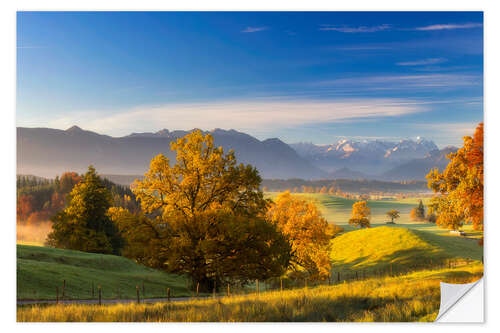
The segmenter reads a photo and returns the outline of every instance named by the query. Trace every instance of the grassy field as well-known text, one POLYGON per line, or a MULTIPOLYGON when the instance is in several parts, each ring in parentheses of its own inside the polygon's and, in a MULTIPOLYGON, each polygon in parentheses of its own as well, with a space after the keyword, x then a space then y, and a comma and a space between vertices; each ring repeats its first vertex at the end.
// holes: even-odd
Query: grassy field
MULTIPOLYGON (((299 193, 294 195, 316 201, 323 215, 329 222, 333 222, 339 225, 347 225, 352 211, 352 205, 356 200, 325 194, 311 193, 299 193)), ((408 199, 394 200, 368 200, 368 205, 371 209, 372 217, 372 223, 375 224, 384 223, 391 220, 384 214, 391 209, 395 209, 399 211, 401 216, 396 222, 405 223, 411 222, 409 216, 411 209, 418 205, 419 199, 415 198, 406 198, 408 199)), ((274 198, 280 193, 276 192, 266 192, 265 194, 267 198, 274 198)), ((423 203, 426 204, 429 199, 423 199, 423 203)))
POLYGON ((189 296, 190 293, 187 288, 186 279, 180 276, 172 275, 137 264, 131 260, 118 256, 97 254, 35 246, 17 245, 17 299, 56 299, 56 287, 59 287, 59 293, 62 294, 63 280, 66 280, 65 296, 69 298, 87 299, 92 298, 92 282, 94 285, 95 294, 97 298, 97 285, 102 286, 102 298, 136 298, 136 284, 140 287, 142 298, 142 284, 144 283, 146 297, 165 297, 167 288, 171 288, 172 296, 189 296))
MULTIPOLYGON (((368 205, 371 209, 371 223, 372 227, 385 226, 390 219, 386 216, 386 212, 392 209, 400 210, 400 218, 395 221, 396 224, 390 226, 407 228, 413 230, 424 231, 438 235, 456 238, 457 236, 450 234, 448 230, 443 229, 431 223, 410 221, 410 210, 419 204, 419 198, 406 198, 398 200, 368 200, 368 205)), ((323 215, 327 220, 343 227, 346 232, 356 230, 358 229, 347 224, 351 216, 352 206, 355 200, 345 198, 326 194, 310 193, 297 193, 296 195, 316 202, 323 215)), ((460 229, 467 233, 469 238, 474 238, 478 239, 482 237, 482 232, 473 230, 471 225, 465 225, 460 229)), ((274 198, 280 193, 276 192, 265 192, 266 198, 274 198)), ((422 198, 424 205, 428 204, 430 198, 422 198)))
POLYGON ((482 276, 482 265, 475 264, 458 268, 420 271, 416 273, 395 277, 372 278, 362 281, 355 281, 329 286, 270 292, 241 296, 189 301, 151 304, 87 305, 69 305, 29 306, 17 307, 17 321, 21 322, 30 321, 69 322, 73 321, 112 322, 271 322, 306 321, 318 322, 327 321, 360 321, 393 322, 433 321, 437 315, 440 303, 440 280, 452 283, 466 283, 474 281, 482 276))
POLYGON ((382 226, 348 232, 339 236, 332 241, 331 256, 334 273, 340 272, 342 277, 351 277, 356 271, 360 274, 371 275, 386 275, 392 270, 394 274, 404 272, 447 266, 451 264, 480 264, 482 257, 482 248, 473 240, 456 237, 445 237, 434 233, 417 230, 412 230, 398 226, 382 226))

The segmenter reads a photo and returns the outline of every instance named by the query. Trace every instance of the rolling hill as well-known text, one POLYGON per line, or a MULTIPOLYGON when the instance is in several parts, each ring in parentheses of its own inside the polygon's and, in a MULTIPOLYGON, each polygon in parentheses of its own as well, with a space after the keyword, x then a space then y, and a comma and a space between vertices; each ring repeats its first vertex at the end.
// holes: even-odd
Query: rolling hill
POLYGON ((66 289, 65 293, 68 298, 87 299, 92 298, 92 284, 93 282, 96 298, 98 285, 102 286, 102 298, 115 298, 119 295, 123 298, 136 298, 136 286, 140 286, 142 294, 142 284, 144 283, 146 297, 165 297, 167 288, 171 288, 172 296, 190 296, 187 286, 186 279, 180 276, 169 274, 137 264, 133 261, 123 257, 111 255, 97 254, 36 246, 17 245, 17 299, 56 299, 56 286, 62 296, 63 280, 66 280, 66 289))
POLYGON ((467 259, 481 261, 482 249, 476 241, 454 237, 441 236, 428 232, 408 229, 403 227, 382 226, 348 232, 332 240, 331 257, 333 264, 333 271, 344 271, 342 272, 365 270, 369 272, 375 272, 381 270, 387 271, 392 264, 394 272, 407 270, 411 268, 431 268, 446 264, 448 259, 467 259))

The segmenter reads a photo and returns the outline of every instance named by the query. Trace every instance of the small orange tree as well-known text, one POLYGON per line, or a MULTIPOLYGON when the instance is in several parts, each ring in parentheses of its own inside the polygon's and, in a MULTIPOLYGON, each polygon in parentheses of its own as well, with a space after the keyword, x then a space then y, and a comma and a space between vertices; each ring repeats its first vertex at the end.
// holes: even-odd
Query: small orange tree
POLYGON ((267 216, 270 221, 277 224, 282 233, 288 238, 292 246, 293 262, 307 271, 310 279, 316 279, 321 280, 329 277, 331 266, 329 255, 330 241, 333 236, 334 232, 339 230, 332 227, 322 215, 314 202, 302 199, 292 195, 287 191, 278 195, 274 202, 267 212, 267 216))
POLYGON ((350 219, 349 220, 349 224, 352 225, 357 226, 361 228, 370 227, 371 209, 367 206, 367 202, 365 201, 359 201, 355 203, 354 203, 352 207, 352 215, 350 219))
POLYGON ((399 218, 400 216, 400 212, 398 210, 392 209, 385 214, 390 218, 391 218, 391 222, 395 223, 394 222, 394 220, 399 218))
POLYGON ((414 221, 424 221, 425 219, 425 208, 421 199, 418 206, 413 208, 410 213, 410 219, 414 221))

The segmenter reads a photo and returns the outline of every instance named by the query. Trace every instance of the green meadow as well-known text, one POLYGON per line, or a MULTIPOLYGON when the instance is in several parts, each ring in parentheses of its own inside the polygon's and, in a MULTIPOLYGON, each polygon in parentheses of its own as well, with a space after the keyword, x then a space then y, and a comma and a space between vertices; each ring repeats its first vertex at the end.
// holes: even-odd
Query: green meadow
POLYGON ((137 264, 133 261, 123 257, 111 255, 98 254, 36 246, 21 245, 17 244, 17 299, 56 299, 56 288, 59 288, 59 296, 62 296, 63 281, 66 280, 65 297, 71 299, 92 299, 92 284, 94 288, 94 298, 97 298, 97 288, 101 285, 103 298, 136 298, 136 286, 139 286, 141 297, 143 283, 146 297, 166 297, 166 288, 170 288, 173 296, 190 296, 187 286, 187 280, 180 276, 169 274, 137 264))
MULTIPOLYGON (((329 222, 333 222, 339 225, 348 225, 348 221, 351 215, 352 207, 356 200, 326 194, 312 193, 297 193, 296 195, 316 202, 320 208, 323 215, 329 222)), ((400 211, 400 218, 396 220, 396 223, 410 223, 410 210, 418 205, 419 198, 407 198, 399 200, 368 200, 367 203, 371 210, 372 217, 371 224, 382 224, 391 220, 384 214, 391 209, 395 209, 400 211)), ((266 197, 273 199, 280 193, 277 192, 266 192, 266 197)), ((422 199, 424 204, 428 204, 428 198, 422 199)))

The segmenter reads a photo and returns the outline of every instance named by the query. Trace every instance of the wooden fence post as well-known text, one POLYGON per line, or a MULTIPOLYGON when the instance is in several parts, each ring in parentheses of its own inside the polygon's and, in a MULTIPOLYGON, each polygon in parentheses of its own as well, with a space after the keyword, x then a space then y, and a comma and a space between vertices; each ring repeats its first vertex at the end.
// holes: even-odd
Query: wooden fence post
POLYGON ((196 291, 196 297, 200 296, 199 295, 199 282, 197 282, 196 291))
POLYGON ((94 290, 94 283, 92 280, 92 299, 96 298, 95 297, 94 290))
POLYGON ((142 295, 144 299, 145 297, 145 288, 144 281, 142 281, 142 295))
POLYGON ((284 279, 280 278, 280 290, 282 293, 283 289, 283 280, 284 279))
POLYGON ((56 287, 56 304, 60 303, 59 302, 59 289, 57 285, 56 287))
POLYGON ((229 298, 230 294, 230 286, 228 282, 227 287, 227 295, 229 298))
POLYGON ((167 299, 169 303, 170 301, 170 288, 167 288, 167 299))
POLYGON ((99 284, 98 289, 98 293, 99 305, 101 305, 101 296, 102 298, 101 291, 101 287, 99 284))
POLYGON ((340 284, 340 271, 338 271, 337 276, 337 280, 340 284))
POLYGON ((62 295, 62 299, 66 298, 65 297, 65 293, 66 281, 64 278, 63 282, 62 295))
POLYGON ((136 285, 137 302, 138 305, 140 303, 140 299, 139 286, 136 285))
POLYGON ((256 279, 256 283, 257 295, 259 295, 260 294, 259 281, 260 280, 256 279))

